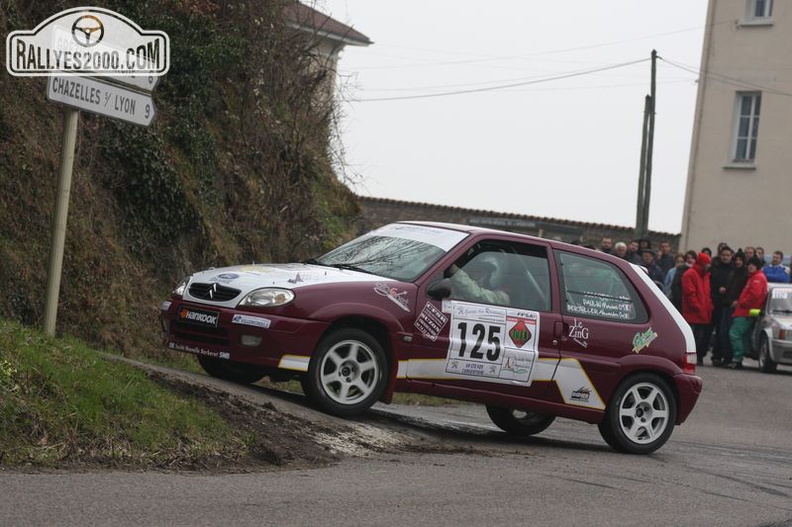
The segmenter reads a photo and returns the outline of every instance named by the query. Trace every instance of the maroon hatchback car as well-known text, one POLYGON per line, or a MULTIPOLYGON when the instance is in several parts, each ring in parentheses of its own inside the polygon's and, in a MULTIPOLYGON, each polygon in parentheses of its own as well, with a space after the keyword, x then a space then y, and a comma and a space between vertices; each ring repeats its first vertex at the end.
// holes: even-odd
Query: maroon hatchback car
POLYGON ((249 384, 269 375, 274 380, 299 379, 310 401, 323 411, 344 417, 363 413, 377 401, 390 402, 394 392, 414 392, 484 404, 494 424, 510 434, 529 436, 544 431, 557 416, 596 423, 607 444, 622 452, 645 454, 657 450, 690 414, 702 389, 702 380, 695 375, 696 355, 692 334, 687 324, 642 269, 610 255, 567 244, 518 234, 460 225, 422 222, 398 222, 375 230, 305 263, 244 265, 203 271, 186 278, 160 308, 165 344, 169 349, 194 354, 209 375, 249 384))

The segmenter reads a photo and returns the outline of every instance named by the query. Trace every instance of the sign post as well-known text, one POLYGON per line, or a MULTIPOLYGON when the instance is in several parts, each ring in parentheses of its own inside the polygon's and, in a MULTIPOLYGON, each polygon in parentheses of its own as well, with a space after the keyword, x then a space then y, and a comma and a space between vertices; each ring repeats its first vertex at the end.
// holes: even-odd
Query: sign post
POLYGON ((65 242, 69 200, 79 114, 77 110, 69 108, 64 108, 64 131, 63 135, 59 178, 52 232, 52 241, 49 266, 44 321, 44 330, 47 335, 54 336, 55 332, 58 299, 62 270, 62 265, 65 242))

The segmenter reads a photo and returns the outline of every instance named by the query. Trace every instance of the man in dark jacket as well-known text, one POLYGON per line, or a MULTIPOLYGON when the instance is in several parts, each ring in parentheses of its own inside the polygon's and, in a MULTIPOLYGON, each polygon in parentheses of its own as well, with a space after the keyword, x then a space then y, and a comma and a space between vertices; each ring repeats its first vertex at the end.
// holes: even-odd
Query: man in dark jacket
POLYGON ((662 289, 662 285, 664 277, 664 274, 655 261, 655 252, 649 249, 644 249, 641 253, 642 261, 641 265, 647 269, 649 277, 653 281, 662 289))
POLYGON ((724 355, 723 351, 728 345, 728 333, 723 333, 720 329, 720 325, 723 310, 726 305, 726 292, 729 276, 733 269, 733 264, 732 259, 733 255, 732 250, 728 245, 721 245, 720 251, 717 258, 713 259, 710 272, 710 287, 713 306, 712 328, 715 333, 715 338, 713 343, 711 360, 713 365, 720 366, 724 361, 724 355))
POLYGON ((728 366, 732 360, 732 348, 729 333, 732 325, 733 305, 739 297, 748 280, 748 271, 746 263, 746 255, 739 249, 733 257, 733 268, 729 275, 726 288, 725 297, 725 305, 722 311, 721 319, 718 331, 727 338, 724 346, 721 350, 722 366, 728 366))
POLYGON ((657 257, 655 261, 662 271, 664 278, 670 270, 675 267, 675 259, 671 252, 671 245, 669 241, 665 240, 660 242, 657 257))

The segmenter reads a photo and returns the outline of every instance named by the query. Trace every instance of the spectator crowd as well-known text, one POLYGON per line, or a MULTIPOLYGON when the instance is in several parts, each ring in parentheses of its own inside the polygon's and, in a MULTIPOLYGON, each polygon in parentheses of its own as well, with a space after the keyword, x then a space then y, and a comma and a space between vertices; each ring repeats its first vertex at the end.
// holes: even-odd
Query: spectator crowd
POLYGON ((756 313, 764 307, 768 282, 790 283, 790 270, 783 262, 783 251, 775 250, 767 263, 763 247, 747 247, 735 250, 723 241, 714 253, 707 246, 697 252, 692 250, 672 255, 670 241, 662 241, 655 252, 648 240, 633 240, 628 243, 620 242, 613 244, 612 238, 604 237, 599 249, 646 268, 650 277, 663 291, 691 327, 695 339, 698 365, 702 365, 707 354, 711 350, 712 365, 741 370, 744 356, 750 345, 750 338, 756 313))

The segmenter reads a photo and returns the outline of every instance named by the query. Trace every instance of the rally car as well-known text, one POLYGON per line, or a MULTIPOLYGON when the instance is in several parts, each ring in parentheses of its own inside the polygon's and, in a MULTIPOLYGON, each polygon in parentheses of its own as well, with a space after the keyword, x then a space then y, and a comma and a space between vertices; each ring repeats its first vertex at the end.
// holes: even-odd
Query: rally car
POLYGON ((309 400, 322 411, 339 416, 358 416, 379 400, 389 404, 395 392, 411 392, 482 403, 496 426, 511 434, 529 436, 543 432, 558 416, 597 424, 605 441, 619 452, 647 454, 661 447, 692 411, 703 385, 696 373, 696 351, 691 329, 642 269, 616 257, 573 245, 524 235, 462 225, 422 222, 397 222, 369 232, 317 258, 301 263, 243 265, 199 272, 185 278, 160 308, 165 347, 195 355, 206 372, 217 377, 249 384, 269 375, 274 380, 299 379, 309 400))

